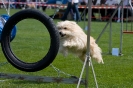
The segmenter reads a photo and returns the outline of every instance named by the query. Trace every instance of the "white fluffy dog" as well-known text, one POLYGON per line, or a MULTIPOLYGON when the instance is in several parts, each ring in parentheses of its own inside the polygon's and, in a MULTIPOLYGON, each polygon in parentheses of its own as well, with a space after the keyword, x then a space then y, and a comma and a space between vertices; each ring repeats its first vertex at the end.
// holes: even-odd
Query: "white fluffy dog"
MULTIPOLYGON (((79 57, 82 61, 84 61, 86 57, 87 45, 87 36, 83 31, 80 26, 77 25, 76 22, 70 21, 60 21, 62 22, 58 22, 57 25, 58 30, 60 35, 60 47, 59 51, 65 56, 69 53, 68 52, 72 53, 79 57)), ((102 57, 101 52, 102 54, 102 52, 99 46, 95 43, 95 39, 94 38, 90 36, 90 54, 92 58, 97 59, 95 60, 99 63, 103 63, 102 64, 104 63, 102 57)))

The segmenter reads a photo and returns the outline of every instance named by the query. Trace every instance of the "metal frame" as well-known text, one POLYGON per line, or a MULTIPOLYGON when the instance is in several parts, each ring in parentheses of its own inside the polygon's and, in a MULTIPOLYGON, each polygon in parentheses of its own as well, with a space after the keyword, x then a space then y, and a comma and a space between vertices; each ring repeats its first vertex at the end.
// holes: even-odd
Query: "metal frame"
MULTIPOLYGON (((99 35, 96 41, 97 42, 98 42, 104 32, 109 24, 110 24, 109 38, 109 54, 111 54, 112 48, 112 19, 119 8, 121 5, 121 12, 122 10, 121 14, 123 14, 123 0, 120 1, 122 2, 120 2, 115 10, 107 23, 100 34, 99 35)), ((121 22, 120 35, 120 46, 119 49, 120 47, 119 55, 122 55, 122 46, 123 32, 123 15, 121 15, 121 22)))
MULTIPOLYGON (((131 22, 131 30, 128 30, 128 27, 127 27, 128 25, 127 24, 128 24, 128 18, 127 18, 127 21, 126 21, 126 29, 123 31, 123 33, 127 33, 127 34, 133 34, 133 28, 132 27, 133 26, 133 22, 131 22)), ((132 7, 131 1, 129 0, 129 5, 130 5, 131 9, 133 11, 133 7, 132 7)), ((128 17, 128 10, 127 10, 127 17, 128 17)), ((133 17, 133 12, 131 17, 133 17)), ((133 20, 132 18, 131 21, 133 20)), ((127 8, 128 9, 128 8, 127 8)))
MULTIPOLYGON (((37 76, 24 75, 18 74, 14 74, 0 73, 0 78, 11 79, 23 80, 30 81, 44 82, 48 82, 46 83, 50 82, 59 83, 74 84, 77 84, 78 82, 78 78, 73 77, 69 78, 54 77, 51 77, 37 76)), ((86 84, 86 81, 85 80, 81 80, 81 84, 84 85, 86 84)))
MULTIPOLYGON (((109 52, 107 53, 112 54, 111 50, 112 52, 112 20, 114 16, 118 9, 121 9, 121 14, 125 13, 124 12, 123 7, 123 0, 121 0, 116 9, 115 10, 107 23, 100 34, 99 35, 96 41, 97 44, 99 40, 102 35, 106 29, 109 24, 110 24, 109 35, 109 46, 108 44, 109 48, 109 52)), ((123 33, 133 34, 133 31, 130 31, 127 30, 127 21, 126 24, 126 30, 123 31, 123 16, 122 14, 120 19, 121 19, 120 33, 120 45, 119 50, 120 48, 119 55, 122 56, 123 55, 122 52, 122 45, 123 33)), ((130 2, 130 0, 129 0, 129 4, 132 9, 133 12, 133 8, 130 2)), ((84 20, 84 28, 86 31, 85 19, 84 20)), ((132 22, 131 24, 131 30, 132 30, 132 22)), ((90 28, 88 28, 90 26, 90 24, 87 28, 90 29, 90 28)), ((85 13, 85 9, 84 12, 82 13, 85 13)), ((84 17, 85 18, 85 14, 84 17)))
MULTIPOLYGON (((109 54, 111 54, 112 46, 112 21, 111 21, 115 14, 121 5, 121 14, 125 13, 124 12, 123 7, 123 0, 121 0, 121 1, 115 10, 107 23, 98 37, 96 41, 97 42, 98 42, 100 38, 106 29, 109 24, 110 24, 109 38, 109 54)), ((127 21, 126 24, 126 31, 123 31, 123 16, 122 14, 120 19, 121 19, 120 35, 120 44, 119 51, 120 49, 119 54, 120 56, 124 55, 122 53, 122 49, 123 37, 123 33, 133 34, 133 31, 129 31, 127 31, 127 21)), ((133 8, 130 2, 130 0, 128 0, 131 8, 133 12, 133 8)), ((132 22, 131 24, 131 30, 132 30, 132 22)))

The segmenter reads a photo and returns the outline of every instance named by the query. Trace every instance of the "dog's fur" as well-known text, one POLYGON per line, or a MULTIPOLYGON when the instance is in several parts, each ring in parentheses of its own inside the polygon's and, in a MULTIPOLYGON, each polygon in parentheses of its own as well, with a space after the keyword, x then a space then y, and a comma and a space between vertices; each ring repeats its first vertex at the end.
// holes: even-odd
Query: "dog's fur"
MULTIPOLYGON (((59 51, 65 56, 69 53, 67 52, 70 52, 74 54, 79 57, 82 61, 84 61, 86 57, 87 45, 87 36, 83 31, 80 26, 77 25, 76 22, 72 21, 60 21, 62 22, 58 22, 57 25, 58 30, 60 35, 60 47, 59 51)), ((102 54, 102 52, 99 46, 95 43, 95 39, 94 38, 90 36, 90 56, 95 59, 97 59, 95 60, 99 63, 103 63, 102 64, 104 63, 102 57, 101 52, 102 54)))

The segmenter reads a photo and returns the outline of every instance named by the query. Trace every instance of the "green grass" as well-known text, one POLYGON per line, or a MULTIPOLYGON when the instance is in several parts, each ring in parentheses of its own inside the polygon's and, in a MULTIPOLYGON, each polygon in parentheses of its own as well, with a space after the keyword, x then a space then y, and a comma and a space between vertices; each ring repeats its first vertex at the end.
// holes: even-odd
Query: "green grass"
MULTIPOLYGON (((123 34, 122 48, 122 52, 123 56, 113 56, 109 54, 109 25, 102 35, 98 43, 101 48, 103 52, 103 59, 105 64, 104 65, 100 64, 97 64, 97 62, 93 61, 94 68, 96 75, 99 87, 100 88, 133 88, 133 70, 132 72, 133 66, 133 45, 132 43, 133 39, 131 34, 123 34)), ((11 47, 13 51, 17 56, 25 61, 29 62, 33 62, 37 60, 38 60, 44 56, 48 50, 50 42, 50 38, 46 28, 40 23, 35 20, 27 19, 23 21, 22 21, 16 25, 18 30, 17 29, 17 34, 15 38, 11 43, 11 47)), ((58 54, 52 64, 56 67, 60 69, 60 70, 72 75, 79 77, 82 68, 82 64, 79 59, 74 56, 70 54, 68 57, 64 57, 60 54, 58 54)), ((58 87, 58 83, 44 83, 28 81, 17 80, 7 79, 0 79, 0 83, 0 88, 48 88, 54 88, 58 87)), ((0 72, 5 73, 22 74, 31 75, 57 77, 58 73, 50 66, 40 71, 36 72, 24 72, 17 69, 12 66, 10 63, 7 64, 3 66, 0 66, 0 72)), ((120 23, 113 22, 112 25, 112 48, 119 48, 120 46, 120 23)), ((103 29, 106 24, 106 22, 91 22, 91 36, 93 36, 96 40, 103 29)), ((89 88, 95 88, 95 85, 93 75, 90 66, 89 71, 89 88)), ((60 83, 58 88, 76 88, 76 84, 66 84, 60 83)), ((7 62, 7 61, 3 54, 2 49, 0 52, 0 65, 5 62, 7 62)), ((19 11, 20 10, 17 10, 11 9, 11 15, 19 11)), ((83 21, 78 23, 84 30, 84 23, 83 21)), ((6 13, 5 9, 0 9, 0 14, 2 14, 6 13)), ((44 12, 49 15, 53 13, 53 11, 46 10, 48 11, 44 12)), ((68 77, 65 75, 60 73, 60 77, 68 77)), ((128 29, 132 29, 130 27, 130 22, 128 25, 128 29)), ((84 88, 86 86, 81 85, 80 88, 84 88)), ((55 23, 61 20, 54 20, 55 23)), ((124 30, 126 27, 124 22, 124 24, 124 30)), ((89 24, 86 21, 85 25, 89 24)), ((84 74, 83 78, 85 78, 85 71, 84 74)))

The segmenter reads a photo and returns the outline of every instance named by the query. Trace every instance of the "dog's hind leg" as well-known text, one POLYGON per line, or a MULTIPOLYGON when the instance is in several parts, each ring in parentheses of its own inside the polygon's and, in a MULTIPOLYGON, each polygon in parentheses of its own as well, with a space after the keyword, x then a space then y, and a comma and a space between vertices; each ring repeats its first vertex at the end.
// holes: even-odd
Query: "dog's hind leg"
POLYGON ((64 47, 60 47, 59 50, 59 52, 63 54, 64 57, 65 55, 65 58, 68 54, 68 50, 64 47))
POLYGON ((96 59, 97 62, 100 63, 104 64, 102 57, 102 53, 101 55, 102 51, 101 48, 95 43, 96 44, 92 43, 94 44, 90 44, 90 53, 92 58, 96 59))

